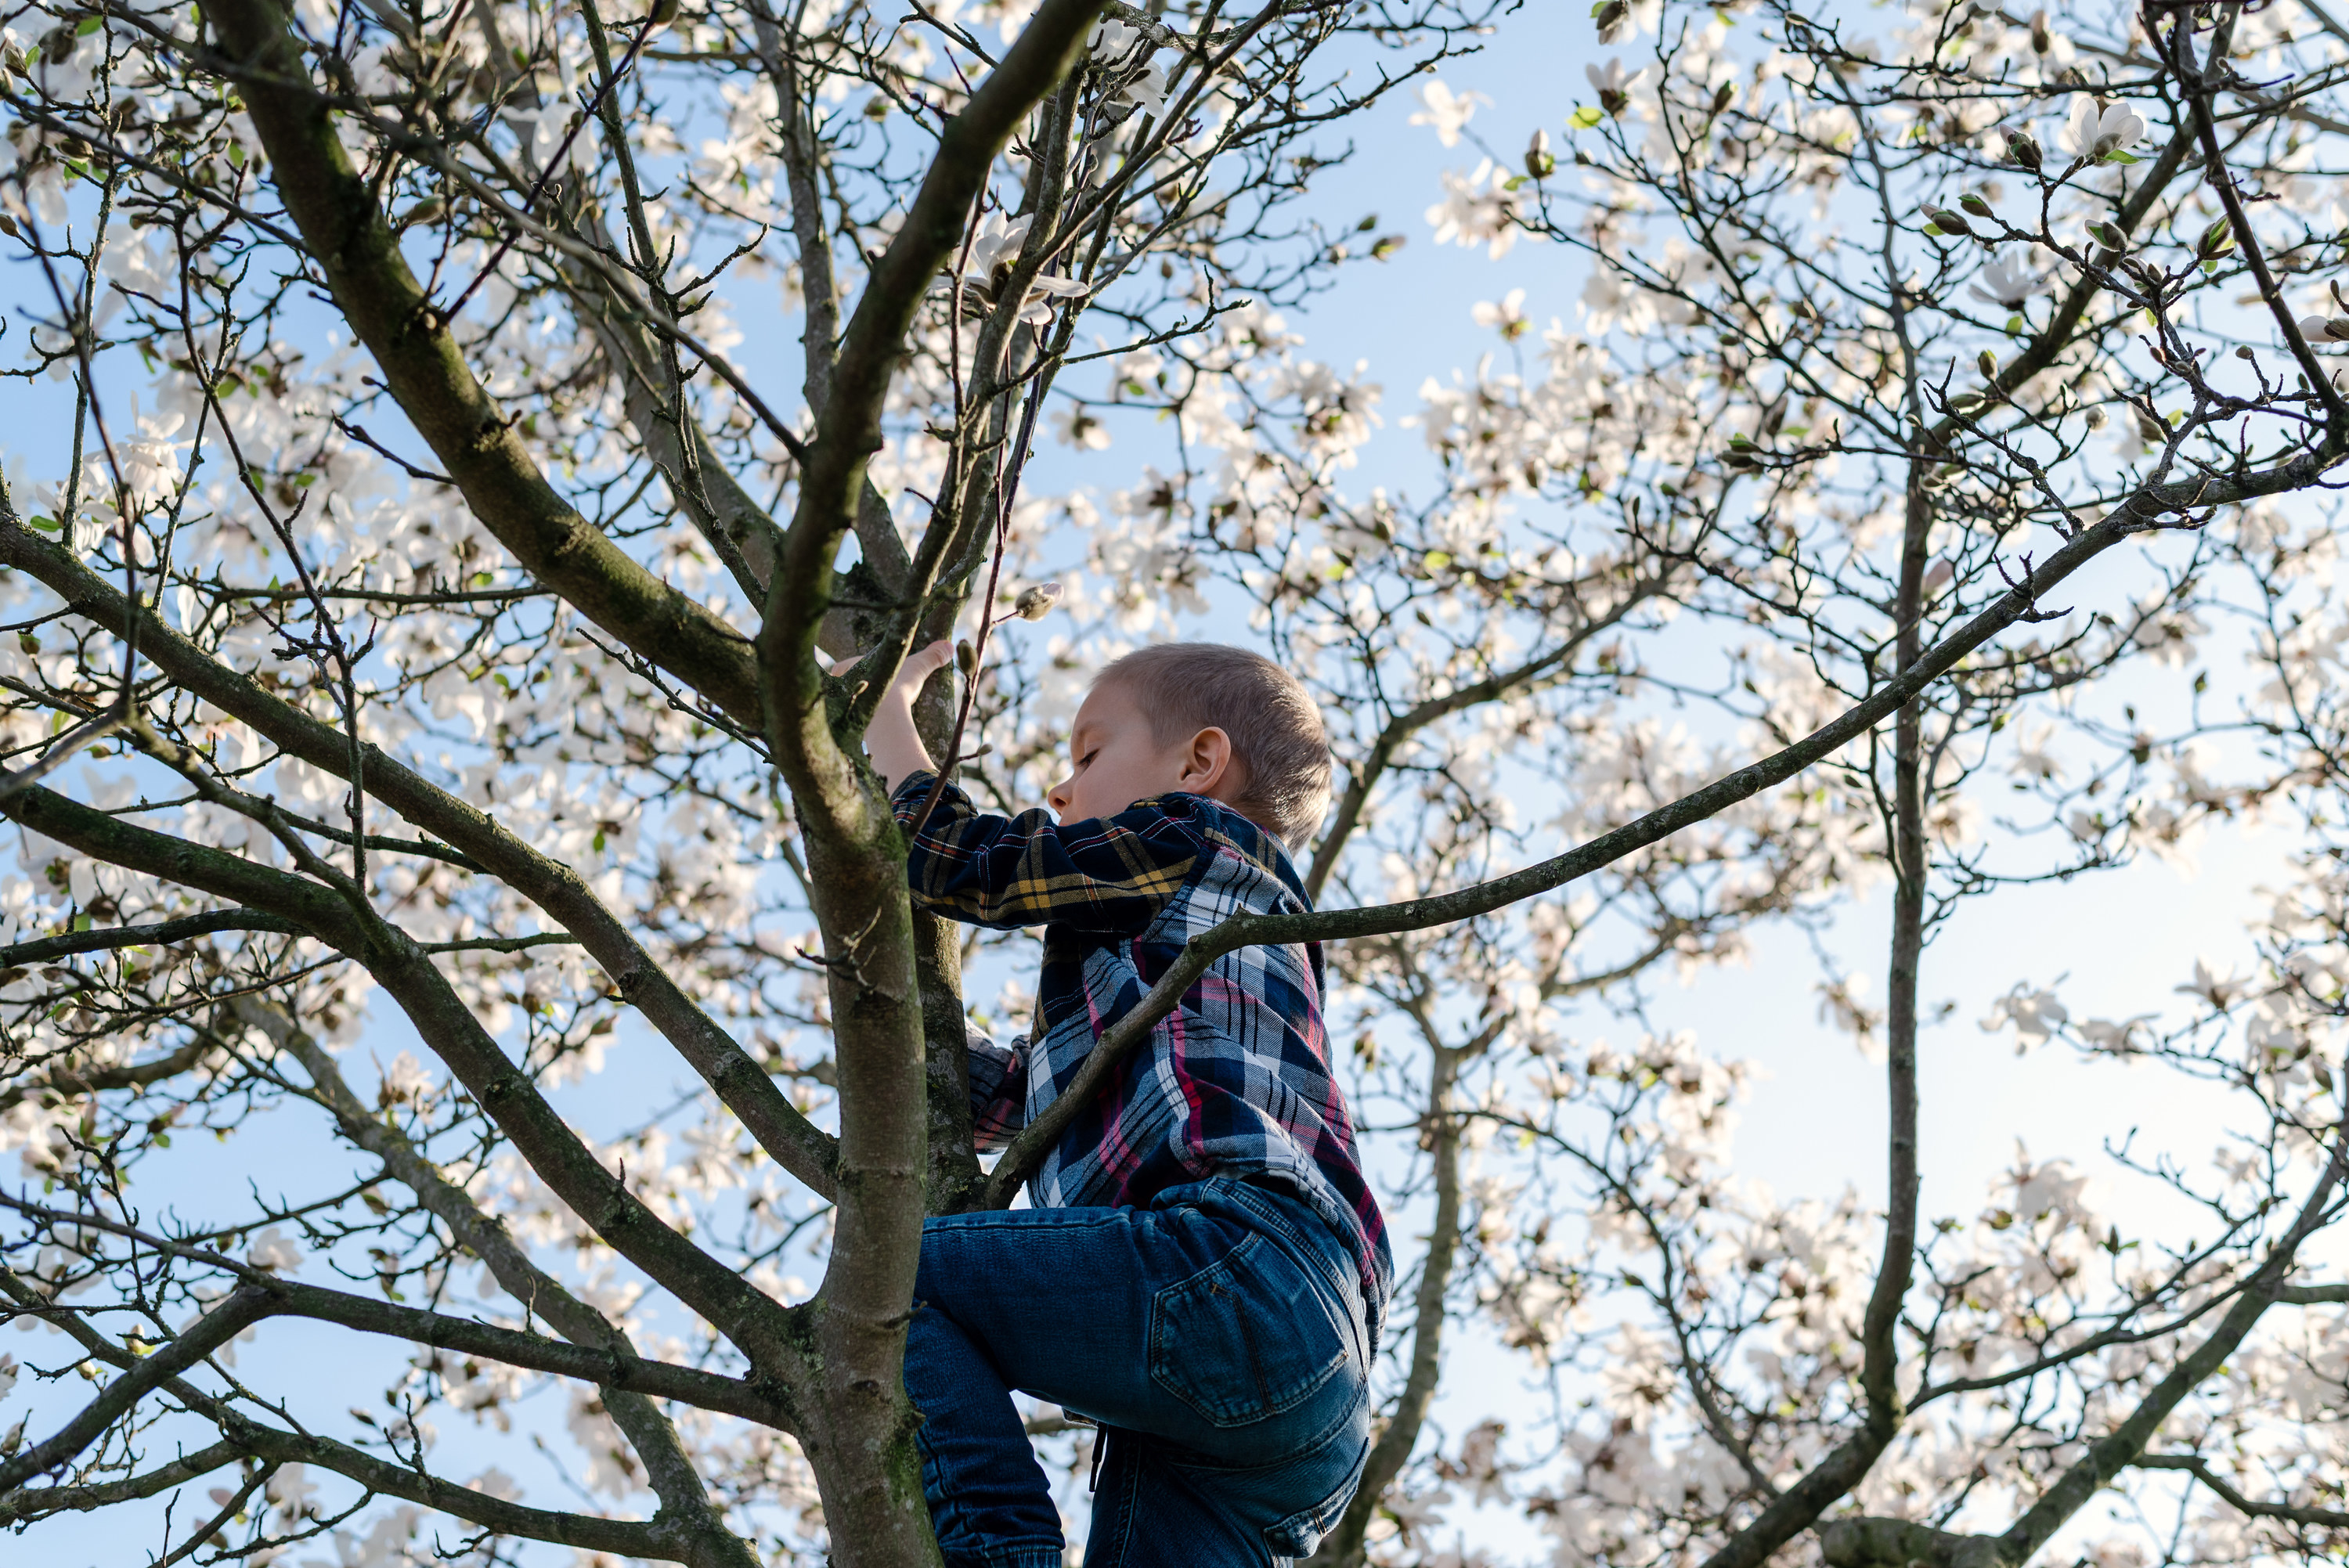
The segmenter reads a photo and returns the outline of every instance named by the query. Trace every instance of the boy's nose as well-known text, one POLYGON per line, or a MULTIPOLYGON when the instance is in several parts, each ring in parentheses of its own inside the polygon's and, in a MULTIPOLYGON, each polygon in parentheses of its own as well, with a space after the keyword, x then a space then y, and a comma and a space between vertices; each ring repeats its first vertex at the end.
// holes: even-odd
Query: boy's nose
POLYGON ((1072 776, 1057 783, 1048 791, 1047 805, 1057 813, 1065 812, 1068 803, 1068 792, 1074 780, 1072 776))

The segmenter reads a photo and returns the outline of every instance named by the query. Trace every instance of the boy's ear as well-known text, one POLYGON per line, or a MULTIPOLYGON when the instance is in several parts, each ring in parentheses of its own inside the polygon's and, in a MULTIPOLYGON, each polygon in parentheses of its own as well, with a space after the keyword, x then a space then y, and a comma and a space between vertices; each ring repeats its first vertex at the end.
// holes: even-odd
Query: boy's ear
POLYGON ((1177 788, 1186 792, 1213 796, 1220 786, 1237 783, 1237 770, 1232 743, 1226 730, 1211 726, 1196 732, 1185 748, 1177 788))

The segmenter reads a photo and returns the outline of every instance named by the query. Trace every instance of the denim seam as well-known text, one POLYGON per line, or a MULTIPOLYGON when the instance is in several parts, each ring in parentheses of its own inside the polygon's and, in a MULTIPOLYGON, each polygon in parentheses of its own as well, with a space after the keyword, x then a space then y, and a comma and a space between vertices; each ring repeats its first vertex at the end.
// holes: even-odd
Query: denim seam
POLYGON ((1245 1466, 1223 1466, 1196 1460, 1170 1459, 1165 1461, 1176 1468, 1206 1475, 1241 1477, 1265 1473, 1301 1464, 1338 1439, 1354 1419, 1357 1407, 1368 1401, 1367 1383, 1358 1388, 1356 1399, 1342 1408, 1322 1429, 1298 1444, 1282 1458, 1259 1464, 1245 1466))
POLYGON ((1339 1274, 1310 1239, 1302 1234, 1281 1210, 1250 1184, 1229 1177, 1219 1177, 1212 1180, 1228 1185, 1230 1199, 1262 1222, 1268 1239, 1291 1243, 1283 1247, 1301 1267, 1330 1290, 1340 1317, 1346 1320, 1348 1337, 1367 1372, 1370 1359, 1368 1339, 1368 1301, 1363 1301, 1363 1312, 1358 1316, 1349 1304, 1349 1285, 1357 1293, 1361 1289, 1359 1281, 1339 1274))
POLYGON ((1349 1282, 1359 1291, 1359 1280, 1350 1280, 1338 1272, 1318 1246, 1295 1225, 1278 1205, 1270 1202, 1263 1191, 1246 1181, 1226 1176, 1212 1179, 1229 1185, 1233 1200, 1291 1245, 1288 1248, 1325 1284, 1332 1285, 1342 1302, 1349 1282))

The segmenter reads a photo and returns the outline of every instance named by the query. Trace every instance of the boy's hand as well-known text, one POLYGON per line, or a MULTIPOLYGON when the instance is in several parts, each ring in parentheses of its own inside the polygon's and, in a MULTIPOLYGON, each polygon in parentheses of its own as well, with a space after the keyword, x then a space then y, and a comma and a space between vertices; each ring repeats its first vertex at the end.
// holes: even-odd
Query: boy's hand
MULTIPOLYGON (((923 686, 938 671, 953 662, 955 650, 949 641, 942 639, 910 655, 878 703, 865 737, 867 754, 892 794, 913 773, 936 770, 936 766, 916 730, 911 706, 923 686)), ((855 661, 853 657, 831 667, 838 675, 855 661)))

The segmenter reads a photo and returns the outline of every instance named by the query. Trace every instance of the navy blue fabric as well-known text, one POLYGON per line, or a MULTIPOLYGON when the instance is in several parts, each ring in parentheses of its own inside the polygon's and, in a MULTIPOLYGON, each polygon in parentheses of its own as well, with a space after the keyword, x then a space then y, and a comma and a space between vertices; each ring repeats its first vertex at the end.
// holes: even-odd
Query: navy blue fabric
POLYGON ((1162 1191, 1147 1207, 1032 1209, 958 1215, 927 1221, 906 1355, 905 1385, 924 1419, 917 1435, 926 1489, 947 1568, 1060 1568, 1063 1544, 1057 1509, 1010 1396, 1015 1388, 1099 1423, 1104 1443, 1085 1568, 1262 1568, 1309 1554, 1352 1497, 1370 1448, 1367 1369, 1372 1337, 1351 1247, 1310 1207, 1286 1192, 1221 1176, 1162 1191))

